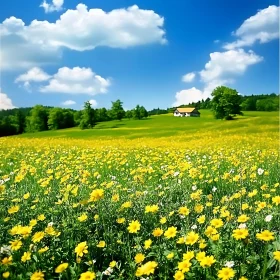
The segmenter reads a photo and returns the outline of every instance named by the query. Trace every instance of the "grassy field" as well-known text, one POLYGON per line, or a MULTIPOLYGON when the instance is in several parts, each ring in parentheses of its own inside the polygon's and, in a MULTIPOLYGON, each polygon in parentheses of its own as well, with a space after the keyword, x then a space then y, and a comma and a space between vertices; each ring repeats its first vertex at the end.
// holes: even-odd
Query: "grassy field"
POLYGON ((159 137, 164 137, 181 135, 188 136, 188 134, 211 132, 231 133, 246 134, 262 132, 273 133, 278 133, 279 116, 279 112, 245 112, 243 116, 231 121, 223 121, 214 119, 211 110, 201 110, 201 118, 183 118, 175 117, 171 114, 155 116, 152 116, 147 119, 141 120, 131 120, 113 121, 98 123, 93 130, 84 130, 82 131, 78 128, 65 129, 61 130, 36 133, 30 133, 21 135, 20 137, 27 138, 49 137, 53 137, 90 138, 123 137, 127 139, 133 139, 141 137, 150 137, 154 138, 159 137))
POLYGON ((99 123, 94 129, 81 131, 77 128, 28 134, 0 139, 0 279, 42 280, 51 279, 91 280, 96 279, 143 280, 168 279, 276 280, 280 274, 280 198, 279 175, 279 116, 277 112, 266 113, 249 112, 233 121, 215 120, 210 111, 201 110, 201 118, 176 118, 171 115, 154 116, 142 121, 128 120, 99 123))

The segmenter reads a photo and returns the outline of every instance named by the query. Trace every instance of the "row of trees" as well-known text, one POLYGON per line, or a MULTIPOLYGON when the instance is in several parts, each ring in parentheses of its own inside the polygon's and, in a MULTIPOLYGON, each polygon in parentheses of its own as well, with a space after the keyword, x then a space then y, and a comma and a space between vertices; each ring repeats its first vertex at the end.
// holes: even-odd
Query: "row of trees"
MULTIPOLYGON (((270 94, 256 95, 247 96, 243 96, 239 95, 240 97, 240 104, 242 111, 278 111, 279 109, 279 96, 274 93, 270 94)), ((207 99, 179 106, 180 107, 194 107, 198 109, 212 109, 212 103, 210 98, 207 98, 207 99)), ((176 108, 169 108, 171 109, 167 109, 167 111, 172 111, 176 108)), ((157 109, 155 109, 150 112, 156 112, 157 109)))
POLYGON ((78 126, 82 129, 92 128, 99 122, 114 120, 121 120, 124 118, 142 119, 148 117, 148 111, 142 106, 137 105, 135 109, 126 111, 123 108, 123 102, 118 100, 114 102, 113 101, 111 109, 101 108, 96 109, 92 108, 90 102, 85 102, 83 109, 79 111, 56 107, 48 107, 40 105, 37 105, 32 108, 23 108, 0 111, 0 137, 5 136, 19 134, 26 132, 33 132, 49 130, 54 130, 78 126))

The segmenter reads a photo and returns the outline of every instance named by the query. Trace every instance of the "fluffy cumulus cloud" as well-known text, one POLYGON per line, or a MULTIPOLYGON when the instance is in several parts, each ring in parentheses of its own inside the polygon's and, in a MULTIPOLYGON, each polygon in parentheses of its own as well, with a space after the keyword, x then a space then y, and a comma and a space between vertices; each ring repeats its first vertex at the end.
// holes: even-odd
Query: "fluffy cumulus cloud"
POLYGON ((46 2, 48 1, 44 0, 40 6, 41 7, 45 10, 46 13, 55 12, 53 11, 58 11, 62 10, 62 5, 63 7, 64 0, 52 0, 52 3, 50 4, 46 2))
POLYGON ((94 73, 91 68, 85 68, 75 67, 73 68, 63 67, 59 69, 58 68, 58 72, 52 76, 47 85, 41 87, 39 91, 48 93, 51 92, 57 93, 76 94, 80 94, 95 95, 101 93, 106 93, 110 84, 110 80, 102 77, 94 73))
POLYGON ((22 74, 16 78, 15 82, 40 82, 48 80, 51 76, 49 75, 40 68, 38 67, 34 67, 28 71, 24 74, 22 74))
POLYGON ((12 101, 8 96, 7 94, 3 93, 2 92, 1 87, 0 90, 0 110, 4 110, 16 108, 12 103, 12 101))
POLYGON ((76 102, 72 100, 67 100, 61 103, 61 104, 65 106, 69 106, 77 104, 76 103, 76 102))
POLYGON ((196 74, 193 72, 185 74, 182 78, 182 81, 187 83, 192 82, 195 78, 196 74))
POLYGON ((247 52, 242 49, 235 50, 231 50, 223 52, 218 52, 210 53, 210 60, 206 64, 204 69, 199 73, 203 82, 207 83, 212 82, 216 80, 227 79, 232 79, 235 75, 239 75, 244 73, 249 66, 257 63, 262 61, 262 57, 259 56, 252 51, 247 52))
POLYGON ((1 65, 2 69, 12 69, 20 67, 28 68, 42 64, 55 62, 58 57, 62 55, 62 49, 66 48, 77 51, 91 50, 97 47, 125 48, 142 45, 156 43, 166 44, 165 33, 163 27, 165 19, 152 10, 144 10, 135 5, 128 8, 118 9, 106 12, 101 9, 88 9, 86 5, 82 4, 78 4, 75 10, 66 10, 56 22, 34 20, 27 26, 22 20, 15 17, 11 17, 5 20, 0 24, 1 56, 1 65))
POLYGON ((191 87, 193 88, 183 90, 178 92, 175 94, 176 101, 171 105, 175 107, 184 104, 188 104, 192 102, 196 102, 202 99, 203 97, 203 92, 198 89, 194 87, 191 87))
POLYGON ((279 7, 274 5, 262 10, 261 10, 256 14, 245 20, 241 26, 233 33, 237 38, 237 40, 231 43, 227 43, 224 47, 227 49, 231 49, 243 47, 247 46, 251 46, 255 43, 258 42, 262 43, 266 43, 272 40, 279 38, 279 7))
POLYGON ((173 106, 177 106, 194 102, 211 97, 211 93, 217 86, 230 84, 234 82, 235 77, 243 74, 247 69, 251 65, 261 62, 263 58, 259 56, 252 51, 247 52, 242 49, 230 50, 222 52, 218 52, 210 53, 210 60, 205 64, 205 68, 199 72, 200 77, 204 86, 202 91, 196 88, 187 89, 177 92, 175 96, 176 100, 173 104, 173 106))

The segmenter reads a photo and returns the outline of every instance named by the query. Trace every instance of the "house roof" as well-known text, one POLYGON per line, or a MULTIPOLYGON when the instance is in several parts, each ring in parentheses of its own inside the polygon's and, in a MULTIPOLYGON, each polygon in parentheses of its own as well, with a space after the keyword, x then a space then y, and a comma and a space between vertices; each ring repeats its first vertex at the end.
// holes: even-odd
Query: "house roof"
POLYGON ((177 108, 176 110, 180 113, 190 113, 194 111, 196 109, 194 108, 177 108))

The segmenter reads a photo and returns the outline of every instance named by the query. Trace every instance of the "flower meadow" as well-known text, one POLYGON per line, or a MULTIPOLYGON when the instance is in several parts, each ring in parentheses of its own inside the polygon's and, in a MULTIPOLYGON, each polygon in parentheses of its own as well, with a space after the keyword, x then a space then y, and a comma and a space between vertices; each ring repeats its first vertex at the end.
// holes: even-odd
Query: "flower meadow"
POLYGON ((223 137, 217 137, 214 133, 188 139, 183 136, 166 138, 129 140, 120 138, 97 140, 4 138, 0 139, 0 279, 78 279, 82 280, 101 279, 219 279, 223 280, 234 279, 279 279, 280 249, 280 194, 277 138, 259 134, 238 136, 228 134, 223 137))

